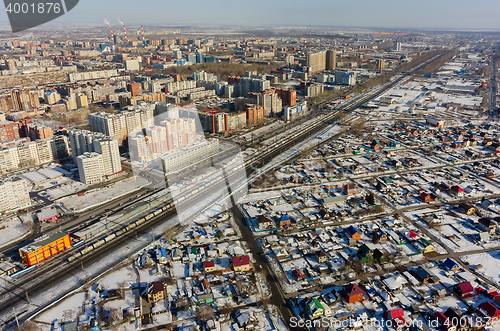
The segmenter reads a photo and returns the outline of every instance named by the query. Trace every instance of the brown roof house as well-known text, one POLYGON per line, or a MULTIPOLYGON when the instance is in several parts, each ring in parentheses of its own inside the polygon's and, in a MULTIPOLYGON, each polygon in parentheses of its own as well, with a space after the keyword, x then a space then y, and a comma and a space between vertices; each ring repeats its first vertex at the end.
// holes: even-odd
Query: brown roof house
POLYGON ((146 294, 148 302, 150 303, 154 303, 159 301, 165 298, 166 290, 166 285, 161 281, 156 281, 148 284, 148 286, 146 290, 146 294))

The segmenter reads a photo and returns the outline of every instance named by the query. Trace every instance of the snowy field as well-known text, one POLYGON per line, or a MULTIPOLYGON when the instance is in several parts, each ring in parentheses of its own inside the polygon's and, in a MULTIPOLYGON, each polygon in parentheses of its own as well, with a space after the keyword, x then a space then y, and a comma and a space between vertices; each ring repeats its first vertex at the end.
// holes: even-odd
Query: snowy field
POLYGON ((476 270, 477 273, 482 275, 498 285, 500 285, 500 268, 497 267, 500 265, 500 251, 499 250, 495 251, 487 252, 477 254, 462 256, 459 258, 463 261, 469 263, 471 267, 479 264, 482 265, 482 269, 476 270))
POLYGON ((137 176, 137 179, 131 178, 119 182, 110 187, 108 187, 88 193, 83 196, 71 196, 60 201, 68 210, 77 211, 82 211, 97 205, 111 201, 123 195, 134 191, 150 183, 145 179, 137 176))
POLYGON ((0 222, 0 246, 8 243, 16 239, 18 239, 28 234, 31 228, 32 222, 28 219, 31 217, 27 217, 28 220, 24 220, 17 216, 14 216, 1 221, 0 222))

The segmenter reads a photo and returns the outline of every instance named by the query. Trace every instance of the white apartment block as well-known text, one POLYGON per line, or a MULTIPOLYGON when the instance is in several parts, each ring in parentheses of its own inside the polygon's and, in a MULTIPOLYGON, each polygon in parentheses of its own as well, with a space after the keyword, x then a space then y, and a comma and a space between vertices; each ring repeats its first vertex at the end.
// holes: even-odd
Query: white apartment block
POLYGON ((105 175, 104 172, 104 164, 102 155, 94 152, 89 153, 85 153, 77 157, 77 165, 80 178, 80 181, 86 184, 93 184, 102 182, 105 175))
POLYGON ((137 132, 153 125, 154 123, 154 107, 149 107, 140 105, 133 108, 125 110, 112 114, 102 112, 89 114, 89 123, 92 130, 93 131, 101 132, 107 136, 114 137, 120 146, 121 146, 124 140, 132 133, 137 132))
POLYGON ((29 195, 28 189, 25 180, 18 178, 14 178, 8 180, 0 181, 0 212, 11 211, 15 211, 27 207, 31 205, 31 201, 29 195))
POLYGON ((74 129, 68 133, 73 159, 76 163, 76 157, 88 152, 94 152, 94 140, 104 137, 106 136, 102 133, 85 130, 74 129))
POLYGON ((168 173, 177 169, 188 166, 191 164, 204 158, 219 150, 219 139, 208 139, 201 142, 168 154, 162 158, 162 166, 165 173, 168 173))
POLYGON ((10 146, 6 148, 0 149, 0 173, 4 173, 27 167, 39 166, 39 165, 52 162, 70 155, 68 140, 66 136, 56 136, 56 137, 19 144, 14 146, 10 146))
POLYGON ((103 137, 93 141, 95 152, 101 154, 103 159, 104 172, 104 176, 109 176, 117 174, 122 171, 121 160, 119 151, 118 144, 115 138, 109 137, 103 137))

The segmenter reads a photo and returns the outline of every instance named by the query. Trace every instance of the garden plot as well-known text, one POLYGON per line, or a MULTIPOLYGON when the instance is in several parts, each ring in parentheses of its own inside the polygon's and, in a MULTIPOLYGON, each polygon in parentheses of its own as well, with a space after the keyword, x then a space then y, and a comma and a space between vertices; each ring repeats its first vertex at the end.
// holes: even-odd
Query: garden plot
POLYGON ((431 233, 446 246, 450 249, 455 252, 461 252, 473 250, 477 250, 481 249, 481 247, 473 243, 471 239, 469 239, 467 235, 464 235, 458 231, 451 225, 443 225, 436 229, 429 229, 430 234, 431 233))
POLYGON ((487 252, 463 256, 460 257, 461 260, 467 263, 479 274, 487 278, 495 284, 500 285, 500 268, 497 267, 500 265, 500 249, 495 251, 487 252))

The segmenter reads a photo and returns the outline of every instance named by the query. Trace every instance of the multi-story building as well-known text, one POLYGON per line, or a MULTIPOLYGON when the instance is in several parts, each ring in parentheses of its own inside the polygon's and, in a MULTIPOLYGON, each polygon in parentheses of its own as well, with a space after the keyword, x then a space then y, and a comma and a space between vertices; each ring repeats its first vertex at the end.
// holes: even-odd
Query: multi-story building
POLYGON ((274 114, 281 113, 282 109, 282 101, 276 92, 276 89, 272 88, 258 93, 251 93, 247 96, 251 99, 251 103, 253 103, 263 107, 264 111, 264 116, 271 116, 274 114))
POLYGON ((126 61, 125 62, 125 70, 130 71, 138 71, 140 69, 139 65, 139 61, 137 60, 128 60, 126 61))
POLYGON ((26 131, 26 136, 30 138, 32 141, 36 140, 52 138, 53 136, 53 132, 51 128, 49 127, 43 126, 39 126, 35 124, 31 123, 28 123, 25 128, 27 132, 26 131))
POLYGON ((92 130, 103 133, 107 136, 114 137, 117 141, 120 147, 132 132, 137 132, 153 125, 153 121, 154 104, 150 107, 141 105, 131 109, 123 110, 117 113, 112 114, 101 112, 89 114, 89 123, 92 130))
POLYGON ((284 107, 283 111, 284 113, 284 117, 285 121, 291 121, 295 119, 300 116, 304 115, 307 111, 308 110, 306 101, 303 102, 292 107, 284 107))
POLYGON ((94 147, 95 152, 101 154, 102 156, 104 171, 104 177, 109 178, 122 172, 121 160, 119 151, 118 144, 115 138, 109 137, 101 137, 93 141, 94 147))
POLYGON ((70 155, 69 147, 67 137, 63 136, 56 136, 52 138, 28 142, 20 143, 6 148, 0 149, 0 173, 4 173, 16 170, 20 168, 36 166, 46 163, 52 162, 56 160, 65 158, 70 155))
POLYGON ((377 70, 384 70, 385 68, 385 60, 383 59, 378 59, 377 62, 377 70))
POLYGON ((327 50, 326 55, 326 69, 329 70, 335 70, 336 68, 336 51, 334 50, 327 50))
POLYGON ((49 90, 44 93, 44 99, 45 103, 51 105, 56 103, 60 100, 61 100, 60 94, 56 91, 52 90, 49 90))
POLYGON ((296 104, 296 92, 295 90, 277 89, 276 91, 281 99, 282 101, 282 105, 285 106, 295 106, 296 104))
POLYGON ((18 139, 20 136, 19 131, 19 127, 18 123, 6 121, 2 121, 4 122, 0 122, 0 142, 5 142, 11 140, 18 139))
POLYGON ((31 205, 31 202, 25 179, 24 180, 15 176, 15 178, 0 181, 0 212, 15 211, 20 209, 25 208, 31 205))
POLYGON ((183 90, 197 87, 196 86, 196 81, 192 80, 187 80, 185 81, 181 81, 169 82, 165 83, 165 91, 168 92, 172 93, 181 90, 183 90))
POLYGON ((264 118, 264 110, 262 106, 260 106, 253 104, 246 104, 244 105, 244 109, 246 112, 246 119, 247 125, 253 125, 258 124, 263 122, 264 118))
POLYGON ((58 232, 52 234, 48 236, 44 236, 32 243, 20 249, 19 251, 22 263, 23 263, 27 266, 35 265, 51 256, 56 254, 70 247, 71 243, 70 235, 66 233, 58 232))
POLYGON ((401 43, 396 41, 394 41, 393 46, 393 50, 397 51, 401 51, 401 43))
POLYGON ((306 66, 311 68, 311 72, 313 73, 317 73, 325 70, 326 69, 326 65, 327 51, 321 51, 317 52, 308 52, 306 55, 306 66))
POLYGON ((255 92, 261 92, 261 91, 270 89, 270 81, 263 79, 255 78, 243 77, 239 79, 239 95, 242 96, 246 96, 250 93, 255 92))
POLYGON ((77 157, 77 164, 80 180, 82 182, 89 185, 102 182, 105 175, 104 168, 103 155, 95 152, 85 153, 77 157))
POLYGON ((94 147, 94 141, 105 136, 103 133, 97 132, 93 132, 86 130, 75 129, 68 132, 70 146, 71 148, 73 159, 76 163, 76 157, 84 154, 90 152, 95 152, 94 147))
POLYGON ((209 139, 198 143, 174 152, 170 153, 166 155, 162 158, 162 164, 164 172, 167 173, 189 165, 196 161, 199 161, 201 158, 206 157, 216 152, 219 148, 219 141, 216 139, 209 139))
POLYGON ((83 93, 80 93, 76 95, 76 100, 77 108, 88 108, 88 102, 87 95, 83 93))

